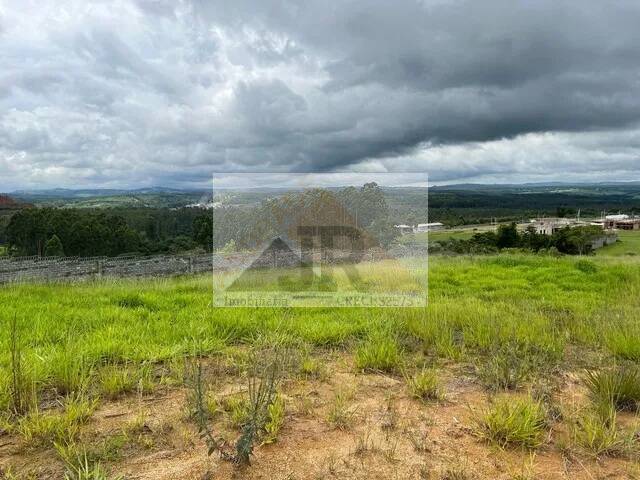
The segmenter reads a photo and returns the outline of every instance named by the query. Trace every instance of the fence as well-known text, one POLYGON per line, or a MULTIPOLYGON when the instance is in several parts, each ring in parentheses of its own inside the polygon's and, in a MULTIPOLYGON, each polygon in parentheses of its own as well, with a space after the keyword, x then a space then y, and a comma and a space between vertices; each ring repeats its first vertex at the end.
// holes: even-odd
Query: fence
POLYGON ((117 257, 113 258, 105 257, 80 258, 72 257, 55 258, 37 257, 20 257, 16 258, 6 257, 0 260, 0 283, 28 281, 43 281, 66 280, 108 277, 142 277, 167 276, 211 271, 215 261, 211 254, 189 256, 183 255, 161 255, 145 257, 117 257))
MULTIPOLYGON (((256 268, 293 266, 301 261, 300 253, 288 252, 267 252, 257 255, 255 251, 230 254, 167 255, 145 256, 103 257, 0 257, 0 284, 14 282, 41 281, 76 280, 106 277, 154 277, 238 270, 250 267, 256 268)), ((382 251, 368 250, 360 261, 374 261, 389 257, 382 251)), ((426 251, 405 248, 392 253, 397 257, 414 255, 419 256, 426 254, 426 251)), ((341 256, 336 254, 336 261, 341 256)))

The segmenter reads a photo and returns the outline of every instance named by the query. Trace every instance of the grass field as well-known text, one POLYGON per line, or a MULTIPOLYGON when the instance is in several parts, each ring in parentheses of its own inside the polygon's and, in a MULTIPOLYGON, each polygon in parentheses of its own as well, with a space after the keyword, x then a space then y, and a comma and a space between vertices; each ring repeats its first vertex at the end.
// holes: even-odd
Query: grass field
POLYGON ((232 447, 247 437, 254 367, 276 351, 284 351, 288 360, 254 438, 252 465, 243 468, 243 478, 553 478, 639 478, 636 409, 640 396, 640 259, 607 257, 580 258, 507 255, 485 257, 431 258, 429 307, 396 309, 276 309, 211 309, 211 276, 153 280, 100 281, 74 285, 17 285, 0 287, 0 467, 6 478, 111 478, 232 478, 239 467, 206 452, 210 444, 203 432, 210 428, 232 447), (188 358, 199 358, 204 380, 197 380, 188 358))
POLYGON ((640 231, 618 231, 619 238, 617 243, 598 250, 596 253, 601 256, 631 256, 640 255, 640 231))

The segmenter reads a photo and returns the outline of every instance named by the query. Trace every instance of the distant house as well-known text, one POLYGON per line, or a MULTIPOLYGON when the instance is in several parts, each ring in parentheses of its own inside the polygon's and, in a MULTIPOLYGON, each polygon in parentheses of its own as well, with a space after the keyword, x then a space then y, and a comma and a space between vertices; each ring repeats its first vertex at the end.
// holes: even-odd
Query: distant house
POLYGON ((394 225, 395 228, 398 229, 401 235, 404 235, 413 233, 413 227, 408 225, 402 224, 398 225, 394 225))
POLYGON ((532 219, 529 224, 535 228, 537 234, 552 235, 558 231, 568 227, 576 227, 592 225, 599 225, 592 223, 586 222, 570 218, 544 218, 540 219, 532 219))
POLYGON ((414 233, 420 233, 444 229, 444 224, 443 224, 439 222, 432 222, 434 223, 430 223, 418 224, 414 229, 414 233))
POLYGON ((430 223, 424 223, 413 226, 402 224, 393 226, 399 230, 402 235, 414 233, 421 233, 438 230, 441 230, 445 228, 444 224, 438 222, 434 222, 430 223))
POLYGON ((618 214, 616 215, 606 215, 603 220, 598 221, 597 224, 601 225, 604 229, 613 230, 611 229, 628 230, 640 230, 640 218, 632 218, 628 215, 624 214, 618 214))

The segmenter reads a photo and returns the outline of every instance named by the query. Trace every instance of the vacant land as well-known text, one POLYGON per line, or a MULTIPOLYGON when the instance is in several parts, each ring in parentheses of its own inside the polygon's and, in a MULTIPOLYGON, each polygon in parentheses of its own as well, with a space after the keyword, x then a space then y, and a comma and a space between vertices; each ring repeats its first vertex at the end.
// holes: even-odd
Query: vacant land
POLYGON ((640 396, 640 295, 640 260, 632 257, 555 258, 530 255, 507 255, 486 257, 431 258, 429 307, 408 309, 212 309, 210 276, 146 281, 107 281, 77 284, 3 286, 0 290, 1 353, 0 357, 0 473, 7 478, 140 478, 157 479, 244 478, 303 479, 329 478, 538 479, 640 478, 636 409, 640 396), (280 365, 273 393, 258 423, 252 422, 256 378, 266 383, 265 365, 280 365), (237 453, 249 437, 254 450, 248 466, 237 453), (219 448, 206 455, 214 440, 219 448))
POLYGON ((603 248, 595 252, 599 255, 604 256, 633 256, 640 255, 640 231, 618 231, 619 238, 617 243, 603 248))

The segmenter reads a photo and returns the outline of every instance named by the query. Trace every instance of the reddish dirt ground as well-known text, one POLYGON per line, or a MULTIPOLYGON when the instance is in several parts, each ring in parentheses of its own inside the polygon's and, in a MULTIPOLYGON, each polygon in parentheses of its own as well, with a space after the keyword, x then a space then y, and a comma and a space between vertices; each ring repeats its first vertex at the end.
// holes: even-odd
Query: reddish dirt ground
MULTIPOLYGON (((474 434, 474 416, 488 405, 489 396, 464 367, 453 366, 442 368, 446 399, 440 402, 426 403, 410 398, 402 376, 354 373, 351 358, 327 358, 327 376, 319 380, 289 379, 280 386, 286 407, 285 421, 275 443, 257 447, 251 465, 240 469, 214 455, 208 458, 204 444, 186 413, 187 389, 182 387, 159 388, 151 395, 143 397, 130 396, 113 401, 102 401, 80 436, 83 444, 94 445, 127 431, 127 440, 116 458, 102 463, 115 476, 120 475, 127 479, 168 480, 207 479, 266 479, 270 480, 317 479, 549 479, 640 479, 640 468, 632 460, 606 457, 596 459, 569 448, 565 428, 561 423, 553 426, 544 445, 535 451, 499 448, 486 443, 474 434), (335 428, 327 419, 336 391, 347 392, 350 421, 346 428, 335 428)), ((0 435, 0 468, 25 475, 17 478, 64 478, 64 466, 53 449, 26 450, 17 436, 0 435)), ((556 401, 564 409, 584 400, 577 377, 568 374, 561 379, 556 401)), ((243 390, 237 378, 217 375, 211 393, 222 396, 243 390)), ((238 433, 221 414, 212 421, 212 427, 232 441, 238 433)))

